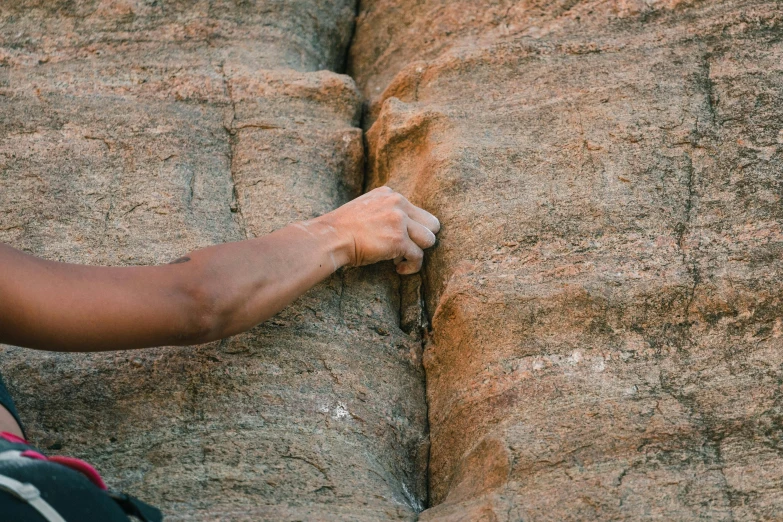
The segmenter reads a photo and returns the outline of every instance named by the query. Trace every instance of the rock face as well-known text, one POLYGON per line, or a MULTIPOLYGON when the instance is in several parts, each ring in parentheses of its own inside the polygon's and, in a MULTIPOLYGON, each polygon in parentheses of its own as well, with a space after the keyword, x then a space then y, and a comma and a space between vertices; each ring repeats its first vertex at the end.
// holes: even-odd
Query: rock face
POLYGON ((91 459, 113 485, 162 506, 171 520, 429 520, 433 521, 775 519, 783 503, 783 262, 783 7, 779 1, 635 0, 365 0, 356 8, 353 1, 181 1, 87 0, 52 2, 0 0, 0 241, 50 259, 97 264, 165 263, 196 247, 255 236, 329 210, 369 188, 388 183, 437 215, 444 226, 421 276, 400 279, 386 266, 339 272, 268 323, 238 337, 203 346, 101 354, 53 354, 3 346, 1 365, 34 441, 46 449, 91 459))
POLYGON ((424 351, 431 436, 429 476, 430 506, 420 520, 518 520, 665 519, 756 520, 777 518, 783 501, 783 402, 782 275, 783 103, 783 8, 778 1, 511 1, 381 0, 362 2, 348 68, 369 100, 368 187, 388 183, 441 218, 440 244, 427 260, 423 281, 432 328, 424 351))
MULTIPOLYGON (((353 1, 165 2, 131 1, 22 2, 0 1, 0 241, 50 259, 81 263, 125 265, 167 262, 194 248, 264 234, 291 222, 321 214, 362 193, 364 155, 359 120, 362 100, 352 79, 340 73, 355 15, 353 1)), ((400 330, 400 280, 387 266, 338 273, 265 325, 223 342, 197 347, 94 354, 57 354, 2 347, 2 370, 17 399, 31 439, 43 448, 92 460, 110 484, 163 507, 168 520, 349 520, 413 519, 426 494, 426 416, 420 341, 400 330)))

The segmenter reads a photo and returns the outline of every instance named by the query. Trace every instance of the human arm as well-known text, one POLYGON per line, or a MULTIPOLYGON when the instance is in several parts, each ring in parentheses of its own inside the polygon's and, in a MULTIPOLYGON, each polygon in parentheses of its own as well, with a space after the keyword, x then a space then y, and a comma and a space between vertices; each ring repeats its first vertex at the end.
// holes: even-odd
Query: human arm
POLYGON ((92 351, 204 343, 244 331, 269 318, 310 288, 342 266, 359 266, 394 258, 399 273, 413 273, 420 270, 424 249, 434 245, 439 220, 390 189, 382 187, 352 201, 332 212, 305 222, 295 223, 266 236, 197 250, 169 265, 130 267, 98 267, 53 262, 39 259, 0 244, 0 342, 35 348, 65 351, 92 351))

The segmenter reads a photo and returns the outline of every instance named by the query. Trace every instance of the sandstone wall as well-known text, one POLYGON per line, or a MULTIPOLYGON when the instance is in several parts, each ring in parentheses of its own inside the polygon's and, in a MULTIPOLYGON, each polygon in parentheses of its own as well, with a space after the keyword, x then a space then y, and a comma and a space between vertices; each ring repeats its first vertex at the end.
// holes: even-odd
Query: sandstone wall
POLYGON ((776 1, 522 1, 369 0, 362 3, 348 69, 370 101, 368 185, 389 183, 441 218, 440 244, 427 260, 422 281, 432 327, 424 354, 431 435, 430 508, 420 520, 754 520, 778 518, 783 497, 782 423, 783 344, 781 319, 783 119, 783 7, 776 1))
MULTIPOLYGON (((288 223, 326 212, 362 192, 364 154, 359 123, 362 99, 351 78, 331 71, 341 71, 354 20, 354 1, 48 1, 0 1, 0 241, 50 259, 82 263, 126 265, 169 262, 191 249, 267 233, 288 223)), ((425 499, 426 419, 420 341, 399 330, 400 279, 386 266, 338 273, 274 319, 244 335, 206 346, 95 354, 57 354, 1 347, 2 371, 18 401, 30 438, 45 450, 82 457, 96 464, 110 485, 162 506, 169 520, 410 520, 425 499)))
POLYGON ((388 183, 441 218, 440 245, 428 255, 422 276, 399 278, 386 266, 340 272, 269 322, 242 336, 198 347, 83 355, 0 348, 3 372, 17 398, 32 439, 46 449, 93 460, 111 484, 162 506, 171 520, 413 520, 424 506, 420 520, 775 519, 783 500, 783 362, 781 298, 783 123, 783 6, 774 0, 362 0, 354 31, 354 1, 159 2, 135 0, 0 1, 0 240, 49 259, 98 264, 164 263, 195 247, 252 237, 329 210, 372 186, 388 183))

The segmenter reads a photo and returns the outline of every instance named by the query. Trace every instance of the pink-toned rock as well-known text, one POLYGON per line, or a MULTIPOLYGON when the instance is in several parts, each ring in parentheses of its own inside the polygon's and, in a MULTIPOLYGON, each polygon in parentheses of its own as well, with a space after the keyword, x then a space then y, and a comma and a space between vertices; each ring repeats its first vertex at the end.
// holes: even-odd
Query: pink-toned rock
POLYGON ((173 520, 415 520, 431 521, 776 519, 783 503, 783 402, 781 170, 783 166, 783 7, 774 0, 478 0, 372 0, 361 2, 353 41, 354 2, 281 2, 88 0, 48 2, 30 1, 0 3, 0 240, 47 258, 98 264, 164 263, 196 247, 264 234, 287 223, 323 213, 372 186, 388 183, 440 217, 443 228, 420 276, 399 279, 387 266, 339 272, 271 321, 244 335, 206 346, 91 355, 53 354, 2 347, 2 366, 34 440, 46 449, 92 459, 113 485, 160 504, 173 520))
POLYGON ((381 0, 362 3, 349 68, 369 100, 368 187, 388 183, 441 218, 439 247, 428 257, 422 282, 432 327, 424 354, 431 435, 430 506, 420 520, 775 519, 783 502, 783 471, 780 384, 783 380, 781 198, 783 87, 782 5, 771 1, 605 2, 468 2, 381 0))
MULTIPOLYGON (((0 241, 50 259, 95 264, 167 263, 193 248, 265 234, 288 223, 323 213, 362 193, 364 159, 362 133, 358 127, 362 100, 351 78, 331 71, 341 70, 354 16, 353 2, 200 2, 92 1, 71 2, 2 2, 0 15, 0 241)), ((286 311, 246 334, 206 346, 95 354, 58 354, 0 347, 0 367, 17 400, 32 440, 45 450, 78 456, 94 463, 112 487, 126 490, 162 507, 170 520, 412 520, 426 494, 426 419, 420 341, 399 329, 400 278, 387 266, 341 272, 314 289, 286 311)))

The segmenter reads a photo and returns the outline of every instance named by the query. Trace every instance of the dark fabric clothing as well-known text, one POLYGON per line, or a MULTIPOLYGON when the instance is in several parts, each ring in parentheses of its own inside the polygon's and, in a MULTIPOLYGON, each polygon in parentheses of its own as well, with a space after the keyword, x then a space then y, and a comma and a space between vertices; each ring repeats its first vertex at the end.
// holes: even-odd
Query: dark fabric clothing
MULTIPOLYGON (((117 504, 79 472, 53 462, 25 458, 0 460, 0 475, 12 478, 20 482, 33 484, 40 490, 42 498, 47 502, 67 521, 85 521, 128 522, 129 519, 117 504)), ((45 522, 45 518, 30 504, 8 492, 0 490, 0 518, 5 522, 45 522)), ((10 443, 0 438, 0 453, 9 450, 26 451, 35 449, 27 445, 10 443)))
POLYGON ((24 427, 19 416, 12 398, 6 387, 1 374, 0 375, 0 405, 6 408, 11 414, 15 419, 21 428, 24 435, 24 427))
MULTIPOLYGON (((130 522, 129 513, 143 521, 158 522, 163 519, 159 511, 127 495, 114 493, 101 489, 82 473, 56 462, 16 455, 16 452, 31 452, 40 453, 36 448, 24 443, 8 441, 0 436, 0 476, 4 476, 25 484, 33 484, 40 492, 40 496, 67 522, 130 522)), ((27 502, 0 487, 0 521, 5 522, 47 522, 41 513, 27 502)))

